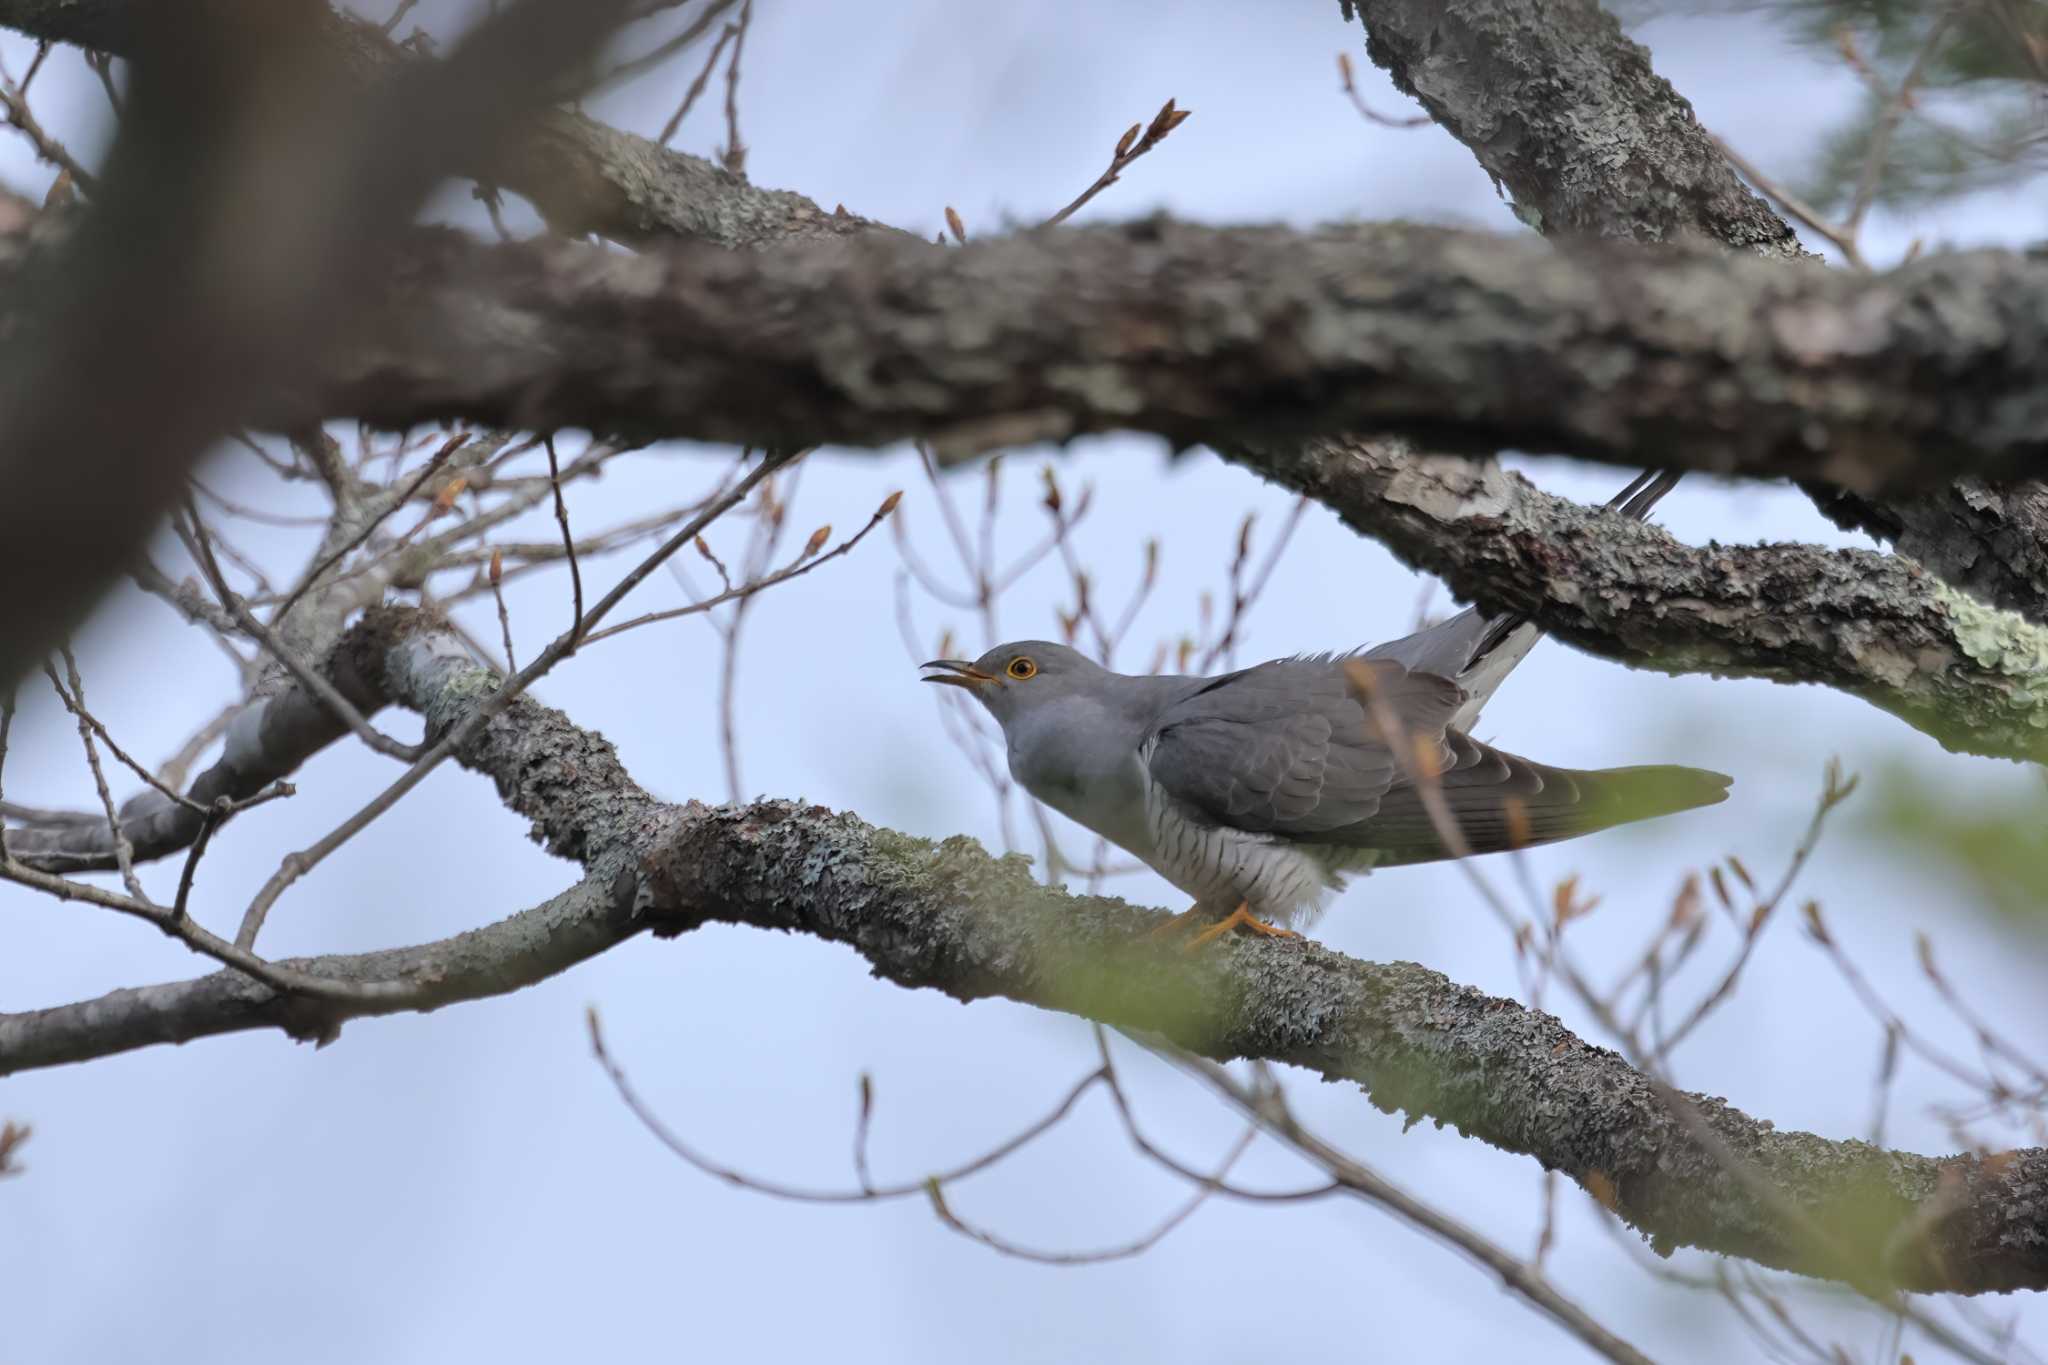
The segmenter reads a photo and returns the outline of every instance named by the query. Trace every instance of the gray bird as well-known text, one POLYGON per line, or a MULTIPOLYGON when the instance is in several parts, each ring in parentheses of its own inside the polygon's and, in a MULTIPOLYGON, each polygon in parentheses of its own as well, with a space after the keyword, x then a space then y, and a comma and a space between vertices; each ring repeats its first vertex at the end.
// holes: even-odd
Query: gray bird
MULTIPOLYGON (((1011 774, 1034 797, 1136 856, 1196 901, 1181 919, 1213 920, 1190 948, 1237 927, 1285 937, 1321 909, 1346 878, 1378 868, 1547 843, 1724 800, 1729 777, 1674 765, 1583 771, 1551 767, 1508 754, 1469 737, 1482 707, 1541 634, 1526 618, 1472 609, 1409 636, 1354 653, 1280 659, 1210 678, 1116 674, 1061 643, 1033 640, 1000 645, 974 661, 934 659, 924 680, 964 688, 1003 728, 1011 774)), ((1640 519, 1676 478, 1645 474, 1608 505, 1640 519)))

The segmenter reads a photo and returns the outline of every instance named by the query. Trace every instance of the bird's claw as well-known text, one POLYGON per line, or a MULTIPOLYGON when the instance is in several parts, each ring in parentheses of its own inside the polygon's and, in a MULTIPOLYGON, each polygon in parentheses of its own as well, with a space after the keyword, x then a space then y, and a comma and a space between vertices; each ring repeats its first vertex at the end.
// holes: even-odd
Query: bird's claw
POLYGON ((1234 928, 1245 928, 1260 936, 1287 939, 1300 938, 1298 933, 1260 920, 1251 915, 1246 904, 1241 903, 1229 916, 1205 929, 1186 945, 1184 951, 1191 952, 1215 940, 1234 928))

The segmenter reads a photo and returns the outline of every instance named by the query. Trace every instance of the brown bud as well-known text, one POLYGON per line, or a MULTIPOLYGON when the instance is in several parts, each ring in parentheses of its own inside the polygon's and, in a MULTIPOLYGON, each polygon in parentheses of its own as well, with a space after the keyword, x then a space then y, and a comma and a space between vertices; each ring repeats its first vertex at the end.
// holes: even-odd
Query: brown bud
POLYGON ((875 515, 876 521, 885 518, 895 511, 900 502, 903 495, 902 490, 897 490, 890 493, 884 500, 875 515))
POLYGON ((1113 159, 1120 160, 1125 157, 1142 130, 1142 125, 1134 123, 1122 136, 1116 145, 1113 159))
POLYGON ((502 549, 494 547, 491 554, 488 571, 489 581, 494 588, 498 587, 502 581, 503 572, 502 549))
POLYGON ((466 487, 468 481, 466 476, 458 476, 452 480, 439 491, 435 498, 430 515, 438 517, 450 511, 456 499, 466 487))
POLYGON ((1816 940, 1824 945, 1831 944, 1832 941, 1823 921, 1819 904, 1813 900, 1807 900, 1801 907, 1809 931, 1816 940))
POLYGON ((1337 63, 1344 89, 1348 90, 1352 88, 1354 84, 1353 66, 1349 54, 1341 51, 1337 54, 1337 63))
POLYGON ((947 226, 957 243, 964 244, 967 239, 963 221, 955 209, 950 205, 945 208, 945 215, 947 226))
POLYGON ((805 546, 801 558, 808 558, 815 554, 824 546, 830 535, 831 527, 829 523, 819 527, 810 537, 805 546))

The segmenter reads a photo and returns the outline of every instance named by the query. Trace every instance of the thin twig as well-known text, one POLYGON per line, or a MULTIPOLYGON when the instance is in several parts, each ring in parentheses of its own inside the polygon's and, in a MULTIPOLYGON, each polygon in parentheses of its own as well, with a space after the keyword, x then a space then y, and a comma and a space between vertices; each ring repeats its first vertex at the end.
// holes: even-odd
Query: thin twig
POLYGON ((419 756, 404 773, 345 821, 307 848, 286 855, 246 909, 235 943, 244 948, 253 943, 276 900, 290 885, 377 819, 568 654, 613 607, 669 557, 746 496, 761 479, 807 452, 770 454, 632 570, 575 625, 552 642, 523 669, 505 681, 496 693, 478 703, 467 718, 419 756))
POLYGON ((348 728, 375 751, 407 762, 418 756, 418 746, 405 744, 376 729, 324 674, 311 667, 252 612, 227 583, 213 554, 207 530, 188 500, 185 519, 173 518, 173 526, 210 582, 221 605, 233 616, 238 626, 259 641, 302 687, 313 693, 348 728))
POLYGON ((1074 1252, 1052 1252, 1027 1247, 964 1220, 948 1205, 938 1180, 927 1181, 927 1195, 934 1212, 949 1229, 1007 1256, 1040 1264, 1063 1266, 1098 1264, 1136 1257, 1151 1249, 1182 1224, 1217 1192, 1223 1179, 1259 1133, 1256 1125, 1248 1126, 1221 1158, 1212 1176, 1204 1178, 1193 1194, 1152 1228, 1132 1240, 1106 1248, 1074 1252))
POLYGON ((100 760, 92 726, 87 719, 82 679, 70 648, 66 644, 58 650, 65 663, 70 689, 69 696, 52 667, 46 661, 44 669, 54 689, 78 718, 78 729, 111 835, 118 869, 131 897, 145 905, 151 904, 134 868, 132 844, 125 834, 100 760))
POLYGON ((282 624, 292 608, 311 587, 374 534, 385 518, 409 501, 456 451, 470 439, 467 432, 450 436, 428 461, 419 474, 379 516, 370 519, 350 538, 311 569, 272 614, 272 621, 282 624))
POLYGON ((720 163, 726 171, 744 180, 747 149, 740 136, 738 98, 741 73, 741 63, 747 31, 750 25, 753 0, 745 0, 737 22, 727 74, 725 93, 725 111, 727 127, 727 142, 720 155, 720 163))
POLYGON ((1342 92, 1348 96, 1355 109, 1366 121, 1392 129, 1405 130, 1428 125, 1432 120, 1428 114, 1402 117, 1384 115, 1368 106, 1356 87, 1352 62, 1348 53, 1340 52, 1337 56, 1342 92))
POLYGON ((573 604, 571 635, 573 649, 583 627, 584 606, 582 580, 575 542, 561 488, 559 467, 553 434, 549 433, 543 440, 548 459, 550 485, 552 490, 554 506, 571 577, 573 604))
POLYGON ((1913 92, 1962 5, 1957 0, 1937 5, 1933 20, 1898 87, 1886 94, 1870 134, 1855 194, 1843 222, 1843 231, 1851 238, 1857 237, 1864 219, 1876 196, 1898 123, 1913 102, 1913 92))
POLYGON ((587 633, 582 640, 585 645, 647 625, 702 613, 725 603, 748 597, 787 581, 808 574, 831 560, 847 554, 893 511, 900 494, 893 494, 861 529, 825 553, 800 560, 759 580, 748 582, 686 606, 648 613, 604 629, 587 633))
POLYGON ((1827 216, 1763 173, 1722 139, 1714 137, 1715 144, 1737 171, 1760 191, 1776 201, 1789 215, 1836 247, 1850 266, 1859 270, 1867 270, 1868 266, 1861 254, 1853 231, 1830 220, 1827 216))
POLYGON ((698 74, 687 90, 678 107, 663 127, 657 139, 658 145, 667 146, 694 105, 704 91, 722 53, 739 30, 729 23, 721 32, 698 74))
POLYGON ((1156 1053, 1210 1086, 1265 1131, 1312 1160, 1345 1189, 1450 1246, 1500 1277, 1504 1285, 1604 1358, 1629 1365, 1650 1365, 1650 1360, 1563 1294, 1541 1273, 1468 1226, 1417 1199, 1300 1126, 1275 1089, 1254 1094, 1218 1065, 1184 1052, 1162 1039, 1143 1039, 1156 1053))
POLYGON ((1150 152, 1190 115, 1193 111, 1176 109, 1174 101, 1170 98, 1148 125, 1133 125, 1122 136, 1116 145, 1108 166, 1096 180, 1076 198, 1042 223, 1040 228, 1052 228, 1066 221, 1099 194, 1117 182, 1122 172, 1136 160, 1150 152))
POLYGON ((1081 1077, 1048 1113, 981 1155, 933 1176, 879 1187, 867 1182, 857 1189, 826 1189, 797 1186, 756 1177, 719 1163, 698 1152, 671 1129, 638 1094, 620 1063, 613 1058, 604 1041, 599 1013, 593 1005, 585 1014, 594 1055, 628 1109, 649 1133, 687 1164, 726 1183, 795 1202, 837 1204, 875 1202, 924 1196, 932 1180, 947 1185, 993 1167, 1061 1123, 1089 1090, 1104 1080, 1099 1068, 1081 1077))
POLYGON ((495 601, 497 614, 499 619, 507 669, 514 672, 517 668, 508 608, 502 589, 503 577, 502 555, 499 549, 493 548, 487 571, 489 581, 495 601))

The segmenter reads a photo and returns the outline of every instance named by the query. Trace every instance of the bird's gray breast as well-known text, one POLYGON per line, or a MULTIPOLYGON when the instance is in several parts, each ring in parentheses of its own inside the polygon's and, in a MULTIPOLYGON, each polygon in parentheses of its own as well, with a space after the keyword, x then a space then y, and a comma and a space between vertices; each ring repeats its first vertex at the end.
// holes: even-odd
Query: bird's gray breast
POLYGON ((1034 797, 1142 859, 1152 853, 1145 809, 1146 779, 1137 751, 1142 728, 1088 699, 1075 697, 1041 707, 1006 726, 1007 756, 1011 774, 1034 797))

